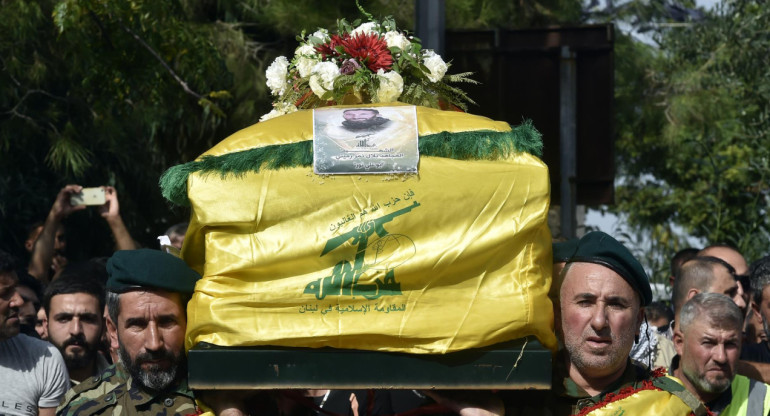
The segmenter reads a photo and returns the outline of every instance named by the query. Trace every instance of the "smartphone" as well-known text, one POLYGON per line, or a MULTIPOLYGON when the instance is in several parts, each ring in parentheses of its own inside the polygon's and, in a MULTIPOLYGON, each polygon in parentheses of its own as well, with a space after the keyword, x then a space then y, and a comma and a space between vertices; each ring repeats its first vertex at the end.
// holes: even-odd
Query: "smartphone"
POLYGON ((81 192, 72 194, 70 198, 70 203, 72 206, 83 205, 102 205, 106 203, 105 193, 104 189, 100 187, 94 188, 83 188, 81 192))

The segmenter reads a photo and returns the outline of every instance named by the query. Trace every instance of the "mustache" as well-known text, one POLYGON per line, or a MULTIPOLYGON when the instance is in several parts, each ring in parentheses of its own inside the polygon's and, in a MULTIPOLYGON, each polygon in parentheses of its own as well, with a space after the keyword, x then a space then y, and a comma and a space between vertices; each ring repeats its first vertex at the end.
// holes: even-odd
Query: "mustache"
POLYGON ((75 345, 83 347, 90 348, 90 346, 86 341, 85 337, 83 334, 79 334, 70 337, 62 343, 62 347, 66 347, 71 345, 75 345))
POLYGON ((137 355, 134 361, 138 364, 143 362, 161 360, 175 361, 175 356, 170 350, 162 349, 164 350, 152 351, 146 351, 137 355))

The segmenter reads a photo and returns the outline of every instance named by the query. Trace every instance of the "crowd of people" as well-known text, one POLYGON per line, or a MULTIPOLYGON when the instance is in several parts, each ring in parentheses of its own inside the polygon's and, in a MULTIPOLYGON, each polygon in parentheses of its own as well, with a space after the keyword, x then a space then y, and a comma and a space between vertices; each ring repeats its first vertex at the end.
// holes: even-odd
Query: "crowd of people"
MULTIPOLYGON (((200 276, 181 259, 164 251, 137 247, 121 219, 116 190, 105 186, 106 203, 97 208, 113 233, 116 251, 110 258, 68 263, 63 219, 86 206, 70 204, 69 197, 82 188, 71 184, 60 191, 45 221, 32 227, 25 246, 30 254, 29 264, 19 264, 7 253, 0 251, 0 414, 18 415, 145 414, 199 414, 205 410, 219 415, 266 414, 294 416, 423 414, 430 409, 466 415, 569 415, 573 414, 770 415, 770 293, 770 255, 748 264, 739 251, 725 244, 679 251, 671 260, 672 299, 654 301, 648 274, 631 252, 613 237, 601 232, 591 232, 579 239, 553 243, 553 284, 549 295, 554 305, 555 327, 561 348, 554 356, 551 390, 472 391, 455 392, 358 390, 246 391, 192 391, 188 385, 185 349, 186 305, 200 276)), ((186 224, 170 227, 165 244, 181 249, 186 224)))

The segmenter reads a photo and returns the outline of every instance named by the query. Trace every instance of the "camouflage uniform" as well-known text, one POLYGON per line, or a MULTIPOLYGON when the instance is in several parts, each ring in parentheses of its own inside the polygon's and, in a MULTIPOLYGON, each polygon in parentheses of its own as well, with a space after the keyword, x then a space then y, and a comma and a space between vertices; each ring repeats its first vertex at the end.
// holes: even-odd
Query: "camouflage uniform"
POLYGON ((108 368, 99 376, 88 379, 68 391, 63 401, 57 410, 57 415, 111 415, 115 414, 128 415, 195 415, 200 413, 195 404, 192 391, 188 387, 186 379, 182 380, 173 390, 154 394, 142 389, 134 382, 122 364, 116 364, 108 368))

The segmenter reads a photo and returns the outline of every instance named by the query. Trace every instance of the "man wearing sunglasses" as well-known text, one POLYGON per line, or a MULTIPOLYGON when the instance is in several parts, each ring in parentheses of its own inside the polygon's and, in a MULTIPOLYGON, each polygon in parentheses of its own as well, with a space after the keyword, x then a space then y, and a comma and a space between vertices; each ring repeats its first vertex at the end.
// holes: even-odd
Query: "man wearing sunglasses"
MULTIPOLYGON (((744 299, 744 303, 748 306, 751 300, 750 295, 751 289, 749 275, 748 276, 749 268, 747 262, 741 253, 736 249, 730 246, 723 244, 715 244, 705 248, 698 253, 698 256, 708 256, 717 258, 722 260, 731 266, 733 275, 738 283, 741 295, 744 299)), ((748 312, 744 308, 743 313, 748 312)))

